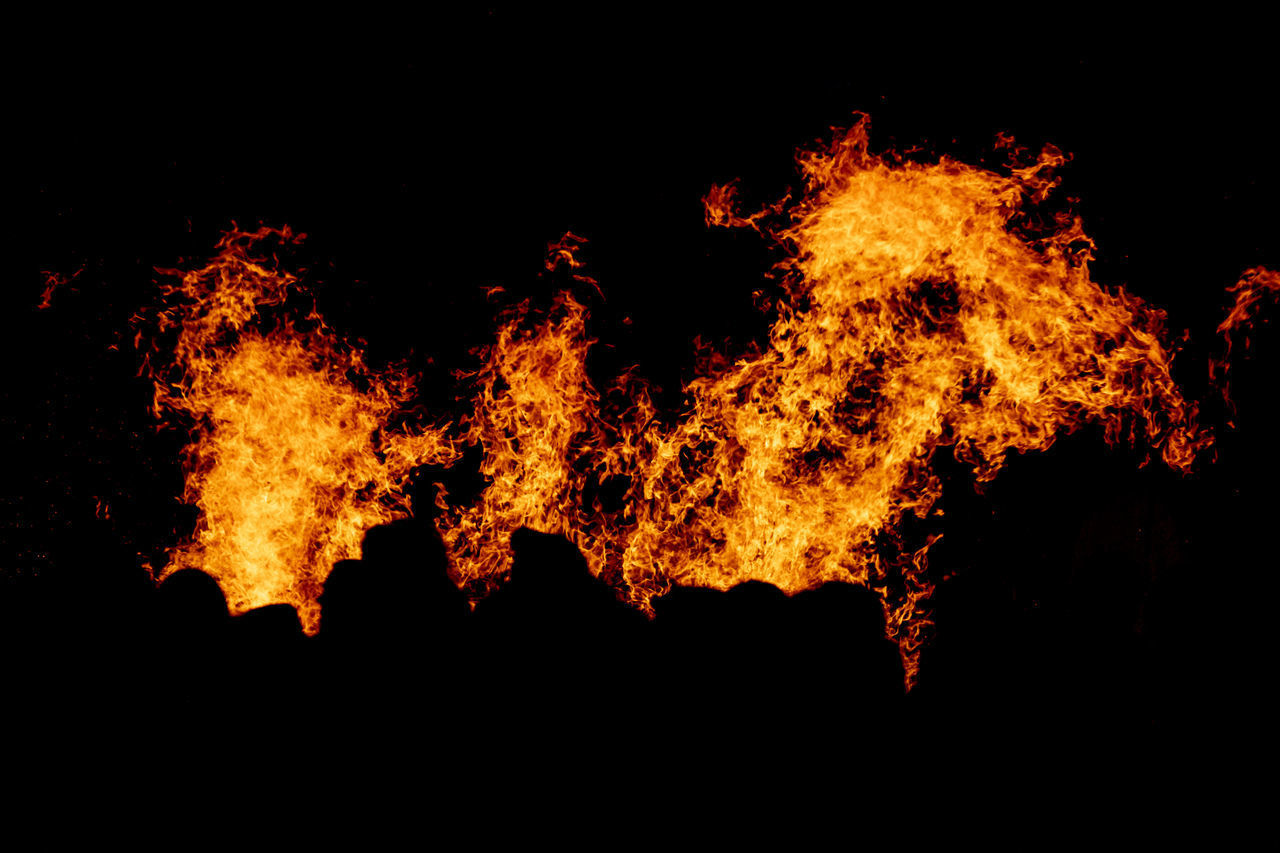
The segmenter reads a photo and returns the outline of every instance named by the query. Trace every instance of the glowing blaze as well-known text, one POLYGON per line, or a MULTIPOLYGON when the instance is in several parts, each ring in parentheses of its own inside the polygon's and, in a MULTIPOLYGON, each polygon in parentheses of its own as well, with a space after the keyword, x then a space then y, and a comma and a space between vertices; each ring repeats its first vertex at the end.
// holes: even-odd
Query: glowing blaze
POLYGON ((165 304, 154 320, 159 333, 176 333, 170 357, 149 364, 156 382, 156 415, 176 415, 193 430, 193 442, 187 448, 185 500, 200 509, 193 538, 173 551, 166 573, 197 566, 217 578, 235 612, 279 601, 295 605, 309 634, 318 629, 318 594, 334 561, 359 556, 364 531, 408 513, 404 489, 415 466, 453 459, 443 433, 395 428, 394 418, 413 393, 413 383, 403 374, 370 370, 359 352, 332 333, 314 311, 303 321, 269 321, 262 315, 298 292, 298 281, 261 254, 265 245, 300 240, 288 230, 262 229, 252 233, 233 230, 218 243, 220 254, 204 268, 186 272, 162 270, 176 279, 166 286, 165 304))
MULTIPOLYGON (((593 572, 617 582, 621 543, 627 532, 626 511, 605 512, 598 497, 589 499, 587 492, 611 477, 632 475, 639 460, 640 425, 653 413, 644 385, 627 376, 619 378, 603 399, 588 377, 585 362, 592 341, 586 336, 586 308, 566 292, 559 295, 548 316, 528 329, 530 314, 527 304, 518 305, 503 321, 494 344, 479 354, 484 366, 476 372, 457 375, 473 391, 471 415, 464 421, 461 442, 483 449, 480 472, 489 484, 473 504, 456 507, 442 489, 438 499, 438 526, 449 551, 455 581, 478 596, 504 577, 511 564, 510 535, 521 527, 567 536, 582 550, 593 572)), ((566 263, 571 270, 582 268, 574 253, 584 241, 569 234, 549 248, 548 271, 566 263)), ((574 272, 573 279, 595 285, 594 279, 574 272)))
MULTIPOLYGON (((1056 185, 1052 171, 1066 159, 1053 149, 1005 176, 946 159, 930 164, 899 162, 869 153, 865 120, 824 150, 802 156, 806 193, 747 216, 735 210, 736 187, 716 188, 704 199, 709 224, 753 227, 789 251, 783 266, 788 296, 759 355, 708 371, 688 385, 689 411, 664 427, 632 412, 627 425, 602 416, 583 367, 588 345, 577 303, 561 303, 563 318, 521 334, 509 323, 488 355, 469 438, 486 447, 485 475, 494 483, 478 503, 445 523, 463 581, 500 574, 510 562, 505 538, 519 524, 569 535, 582 545, 595 572, 609 571, 619 559, 625 592, 642 607, 672 583, 727 588, 750 578, 769 582, 792 594, 832 579, 862 583, 882 593, 890 634, 899 643, 910 680, 927 626, 927 551, 939 535, 908 543, 901 532, 904 516, 930 517, 942 492, 933 464, 937 449, 949 446, 982 483, 995 477, 1008 451, 1041 450, 1084 423, 1101 423, 1109 440, 1143 437, 1172 466, 1185 470, 1211 440, 1170 376, 1172 355, 1163 344, 1163 315, 1122 290, 1107 291, 1089 279, 1090 242, 1076 218, 1061 217, 1037 228, 1035 210, 1056 185), (610 474, 630 477, 627 508, 612 516, 582 500, 591 484, 610 474), (613 456, 601 438, 610 432, 630 453, 613 456), (784 212, 787 220, 772 229, 765 223, 784 212)), ((552 260, 574 261, 566 245, 556 245, 552 260)))
MULTIPOLYGON (((298 291, 297 280, 264 258, 262 245, 295 241, 289 230, 228 233, 208 266, 176 276, 156 317, 159 332, 175 334, 170 358, 153 367, 157 413, 177 414, 192 427, 186 496, 202 513, 193 539, 174 551, 168 571, 195 565, 217 576, 236 611, 280 600, 297 605, 309 630, 316 626, 315 596, 332 562, 357 555, 363 531, 408 511, 403 488, 416 465, 454 463, 467 445, 478 449, 485 488, 469 503, 439 490, 437 521, 456 582, 477 598, 501 581, 511 566, 510 535, 521 526, 567 536, 582 549, 591 568, 642 609, 674 584, 727 588, 747 580, 765 580, 792 594, 834 579, 862 584, 880 593, 890 636, 899 644, 910 684, 929 625, 927 554, 939 537, 937 452, 945 447, 984 484, 997 475, 1009 451, 1043 450, 1084 424, 1100 424, 1108 441, 1140 441, 1184 472, 1213 440, 1172 378, 1163 314, 1120 288, 1102 288, 1088 274, 1093 246, 1076 217, 1043 213, 1064 155, 1051 148, 1000 175, 946 158, 923 164, 870 153, 865 118, 825 149, 801 154, 804 192, 747 215, 737 209, 736 186, 713 188, 704 201, 709 225, 752 228, 778 246, 784 293, 766 342, 737 362, 712 358, 687 388, 684 412, 660 418, 642 382, 627 374, 600 392, 587 375, 587 309, 567 293, 540 316, 523 305, 509 311, 475 371, 459 374, 471 408, 456 429, 396 426, 414 388, 403 373, 374 371, 314 313, 292 322, 283 304, 298 291), (935 533, 906 534, 907 516, 930 520, 935 533)), ((546 268, 598 288, 576 254, 584 239, 568 233, 549 247, 546 268)), ((1276 274, 1256 269, 1237 288, 1236 318, 1250 316, 1261 292, 1278 290, 1276 274)))
POLYGON ((1217 326, 1217 331, 1223 336, 1225 349, 1222 358, 1210 360, 1210 378, 1220 389, 1229 411, 1233 409, 1230 393, 1229 373, 1234 346, 1233 342, 1237 335, 1242 336, 1245 347, 1249 345, 1247 333, 1265 303, 1280 297, 1280 273, 1259 266, 1246 271, 1236 283, 1227 289, 1235 298, 1234 303, 1226 318, 1217 326))
POLYGON ((52 306, 55 292, 65 287, 80 276, 86 268, 82 265, 77 271, 69 276, 55 271, 41 271, 44 281, 41 291, 41 297, 36 310, 46 310, 52 306))

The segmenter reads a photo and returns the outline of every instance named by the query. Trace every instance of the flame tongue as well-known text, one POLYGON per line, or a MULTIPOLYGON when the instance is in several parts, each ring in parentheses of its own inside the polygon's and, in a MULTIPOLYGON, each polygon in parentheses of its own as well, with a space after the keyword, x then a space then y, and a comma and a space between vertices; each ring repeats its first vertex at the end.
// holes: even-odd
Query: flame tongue
MULTIPOLYGON (((403 488, 415 465, 453 463, 463 443, 479 447, 487 487, 472 504, 459 504, 440 493, 438 526, 451 555, 454 579, 479 596, 501 580, 511 566, 510 535, 521 526, 568 536, 582 549, 590 566, 643 608, 674 583, 725 589, 746 580, 765 580, 792 594, 837 579, 876 589, 911 682, 929 622, 927 553, 937 534, 908 542, 903 521, 933 516, 942 488, 933 457, 946 446, 985 483, 997 475, 1008 451, 1042 450, 1085 423, 1101 424, 1109 441, 1142 439, 1182 471, 1212 439, 1171 377, 1163 314, 1122 290, 1104 290, 1088 275, 1092 244, 1076 218, 1041 214, 1063 156, 1051 148, 1006 176, 953 161, 903 162, 869 153, 865 119, 825 150, 801 155, 806 191, 748 216, 735 210, 736 187, 717 188, 705 199, 708 223, 752 228, 782 246, 785 294, 764 347, 731 365, 721 358, 687 386, 688 411, 660 423, 644 384, 627 375, 600 394, 587 375, 587 309, 567 294, 537 323, 524 306, 507 317, 477 372, 462 376, 474 396, 461 431, 392 428, 414 388, 404 373, 373 371, 313 313, 305 323, 265 323, 262 309, 282 304, 299 285, 262 256, 262 244, 296 240, 288 230, 229 233, 209 266, 177 276, 158 326, 178 330, 173 359, 157 373, 157 411, 180 414, 197 428, 189 454, 187 496, 203 513, 193 540, 175 552, 169 570, 196 565, 217 576, 237 610, 282 600, 299 607, 309 631, 316 627, 315 595, 332 562, 357 555, 362 532, 407 511, 403 488), (621 502, 606 507, 599 495, 606 480, 624 484, 621 502)), ((548 266, 596 288, 575 254, 584 241, 572 234, 549 247, 548 266)))
POLYGON ((566 295, 557 301, 553 316, 530 332, 520 329, 528 307, 523 305, 500 329, 496 343, 484 354, 486 364, 475 374, 463 377, 475 385, 474 409, 464 438, 485 448, 480 472, 490 483, 473 506, 454 509, 442 495, 440 528, 452 558, 454 577, 462 584, 484 589, 508 570, 511 562, 510 535, 521 527, 566 535, 586 544, 578 535, 585 519, 578 510, 584 475, 580 467, 587 457, 600 449, 599 398, 586 375, 585 307, 566 295))

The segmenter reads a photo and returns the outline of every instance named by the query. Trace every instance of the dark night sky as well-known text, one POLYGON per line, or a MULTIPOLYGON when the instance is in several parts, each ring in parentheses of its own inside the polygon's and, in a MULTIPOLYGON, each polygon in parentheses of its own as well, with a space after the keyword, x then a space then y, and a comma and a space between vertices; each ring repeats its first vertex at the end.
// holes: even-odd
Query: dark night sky
POLYGON ((383 334, 387 315, 402 317, 415 347, 457 326, 437 308, 495 280, 515 289, 530 278, 546 242, 569 228, 593 240, 595 269, 616 312, 671 322, 670 303, 682 301, 677 338, 738 332, 734 292, 747 293, 757 282, 736 284, 706 256, 724 242, 703 232, 699 200, 709 184, 741 176, 746 191, 770 199, 794 182, 793 152, 864 109, 872 115, 874 145, 902 148, 920 144, 972 161, 989 152, 996 132, 1008 132, 1029 148, 1050 142, 1076 156, 1066 184, 1100 246, 1099 279, 1124 285, 1173 311, 1173 326, 1195 328, 1242 266, 1274 254, 1275 213, 1265 202, 1277 180, 1266 116, 1275 78, 1248 22, 1120 22, 1094 18, 927 22, 916 32, 885 12, 868 17, 698 15, 637 17, 479 11, 448 16, 362 20, 182 21, 170 39, 134 36, 116 42, 85 28, 50 49, 19 103, 32 108, 23 126, 34 160, 37 266, 44 269, 130 258, 142 269, 203 251, 229 220, 286 222, 313 235, 318 262, 338 264, 335 282, 362 281, 361 297, 383 334))
MULTIPOLYGON (((415 354, 431 393, 447 396, 447 373, 493 330, 481 287, 500 283, 516 296, 548 297, 538 273, 546 243, 569 229, 591 240, 585 256, 606 297, 592 308, 593 332, 610 348, 592 366, 603 373, 630 362, 668 389, 689 373, 694 335, 742 340, 766 327, 749 302, 770 257, 750 236, 706 231, 699 200, 710 184, 740 177, 749 199, 773 199, 794 182, 793 152, 863 110, 871 114, 873 148, 923 146, 973 162, 988 153, 998 131, 1032 148, 1051 142, 1074 156, 1064 183, 1100 249, 1094 277, 1169 309, 1171 328, 1192 333, 1176 374, 1194 396, 1205 398, 1204 361, 1219 345, 1212 332, 1228 305, 1223 289, 1250 265, 1280 266, 1280 183, 1268 115, 1276 112, 1276 74, 1256 20, 1121 21, 1080 11, 1070 19, 928 20, 922 10, 856 15, 743 16, 725 12, 643 16, 488 11, 442 16, 369 15, 358 21, 289 16, 174 20, 164 35, 127 18, 33 27, 17 81, 21 229, 5 297, 5 440, 18 488, 7 488, 8 511, 25 524, 50 512, 49 526, 22 541, 20 565, 39 564, 45 537, 87 523, 83 494, 100 490, 132 496, 108 536, 126 535, 139 550, 155 549, 175 520, 180 478, 169 445, 151 435, 132 352, 103 353, 150 291, 151 267, 204 256, 229 222, 287 224, 304 232, 322 307, 341 330, 367 339, 375 360, 415 354), (48 312, 35 313, 43 269, 69 273, 85 270, 48 312)), ((1238 376, 1240 430, 1221 441, 1218 465, 1183 480, 1085 432, 1039 458, 1017 459, 987 496, 974 496, 960 474, 948 492, 949 540, 936 559, 959 577, 939 593, 934 695, 1056 696, 1062 685, 1088 685, 1144 720, 1188 691, 1232 717, 1250 706, 1248 679, 1275 646, 1258 623, 1241 624, 1236 596, 1271 597, 1256 539, 1275 505, 1269 487, 1276 469, 1270 390, 1277 350, 1273 328, 1262 326, 1238 376), (1106 643, 1137 632, 1144 636, 1136 665, 1106 643), (1129 581, 1099 577, 1106 560, 1141 564, 1129 581), (1124 691, 1145 683, 1143 704, 1124 691)), ((1162 725, 1187 725, 1192 712, 1163 710, 1162 725)))

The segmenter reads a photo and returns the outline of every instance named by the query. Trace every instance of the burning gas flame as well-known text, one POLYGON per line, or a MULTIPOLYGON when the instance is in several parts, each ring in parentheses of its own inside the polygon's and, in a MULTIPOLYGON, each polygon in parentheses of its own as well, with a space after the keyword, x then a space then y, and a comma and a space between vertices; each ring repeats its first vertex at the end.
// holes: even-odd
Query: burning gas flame
POLYGON ((273 320, 269 313, 302 292, 297 276, 281 271, 265 247, 297 243, 304 235, 264 227, 252 232, 233 229, 216 245, 220 253, 205 266, 191 271, 165 270, 164 305, 152 319, 160 341, 168 332, 174 338, 166 356, 153 355, 146 364, 155 381, 155 415, 184 421, 194 436, 187 449, 185 499, 201 512, 193 537, 171 553, 165 575, 186 567, 198 567, 218 579, 234 612, 281 601, 297 608, 305 630, 313 634, 319 626, 318 595, 333 562, 358 556, 365 531, 408 513, 405 489, 414 468, 454 458, 443 429, 414 429, 394 425, 397 416, 413 397, 414 382, 403 372, 370 369, 359 350, 334 334, 314 310, 300 322, 285 312, 273 320))
MULTIPOLYGON (((237 611, 278 600, 293 603, 314 631, 318 589, 333 561, 357 555, 363 531, 408 511, 404 488, 415 466, 453 464, 467 445, 479 448, 486 487, 471 503, 437 491, 437 525, 451 556, 453 577, 474 599, 502 582, 511 565, 510 535, 522 526, 567 536, 580 547, 593 571, 642 609, 675 584, 725 588, 759 579, 792 594, 837 579, 877 590, 911 684, 930 623, 927 554, 940 534, 906 535, 906 518, 938 519, 942 484, 934 462, 943 447, 971 468, 979 486, 997 476, 1009 452, 1042 450, 1085 424, 1100 424, 1109 442, 1141 442, 1183 472, 1213 440, 1174 381, 1163 313, 1120 288, 1103 288, 1089 277, 1093 245, 1076 216, 1043 213, 1066 157, 1052 147, 1000 174, 956 161, 916 162, 870 152, 866 117, 825 148, 800 154, 804 190, 748 215, 738 211, 736 184, 712 189, 704 201, 709 225, 753 228, 784 253, 778 268, 785 293, 765 343, 737 361, 711 357, 687 387, 685 411, 661 417, 643 381, 628 373, 600 392, 587 374, 588 310, 567 292, 542 316, 522 305, 508 311, 474 371, 457 374, 471 407, 457 428, 396 426, 415 389, 403 371, 375 371, 314 312, 297 322, 279 308, 301 287, 263 248, 300 239, 287 229, 228 233, 208 266, 173 275, 156 327, 176 335, 169 358, 154 364, 157 415, 178 415, 195 430, 188 453, 186 498, 202 511, 194 537, 174 551, 168 571, 195 565, 218 577, 237 611), (611 485, 619 500, 600 498, 611 485)), ((568 234, 549 248, 546 266, 599 289, 576 254, 584 238, 568 234)), ((1251 313, 1258 288, 1276 290, 1276 274, 1256 270, 1231 316, 1251 313)))

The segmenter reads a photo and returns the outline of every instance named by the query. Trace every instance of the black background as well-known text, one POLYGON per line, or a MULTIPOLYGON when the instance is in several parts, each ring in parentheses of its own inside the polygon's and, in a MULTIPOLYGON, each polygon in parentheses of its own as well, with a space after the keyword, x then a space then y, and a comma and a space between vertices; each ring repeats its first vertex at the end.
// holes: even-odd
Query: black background
MULTIPOLYGON (((487 9, 445 15, 370 13, 355 19, 245 12, 162 22, 116 18, 33 24, 15 71, 20 217, 4 295, 5 571, 12 645, 37 656, 42 643, 92 644, 90 628, 130 618, 112 603, 136 592, 138 553, 157 562, 192 518, 179 504, 178 437, 154 434, 127 319, 154 296, 152 268, 205 257, 229 223, 289 225, 310 235, 301 254, 324 313, 341 332, 366 340, 374 362, 406 357, 424 377, 423 404, 443 410, 452 400, 449 373, 491 338, 495 308, 485 286, 544 305, 563 280, 539 275, 546 245, 568 229, 590 240, 583 254, 605 297, 591 294, 592 370, 601 379, 634 362, 674 406, 692 367, 695 338, 743 343, 768 327, 750 300, 772 258, 754 236, 706 230, 700 200, 710 185, 741 177, 748 200, 771 200, 796 183, 793 152, 868 111, 876 150, 917 146, 977 163, 1002 131, 1033 149, 1050 142, 1073 155, 1063 184, 1100 249, 1093 276, 1169 310, 1169 328, 1191 333, 1174 371, 1219 433, 1216 460, 1183 478, 1087 429, 1038 456, 1015 458, 987 494, 975 494, 964 471, 947 465, 945 540, 934 551, 937 634, 923 657, 920 686, 869 739, 953 742, 977 733, 1036 752, 1083 733, 1115 743, 1215 745, 1250 735, 1265 713, 1273 643, 1274 331, 1263 325, 1233 372, 1239 430, 1229 430, 1206 382, 1206 360, 1222 350, 1215 328, 1230 304, 1224 289, 1251 265, 1279 266, 1274 71, 1258 21, 1243 18, 1118 20, 1106 14, 937 16, 920 9, 744 15, 730 7, 695 14, 667 9, 632 15, 487 9), (83 272, 37 312, 44 272, 83 272), (88 554, 118 554, 114 575, 82 565, 88 554), (111 520, 94 517, 99 497, 111 502, 111 520)), ((67 713, 121 701, 109 679, 56 693, 67 713)), ((812 715, 814 732, 849 715, 839 707, 812 715)))

